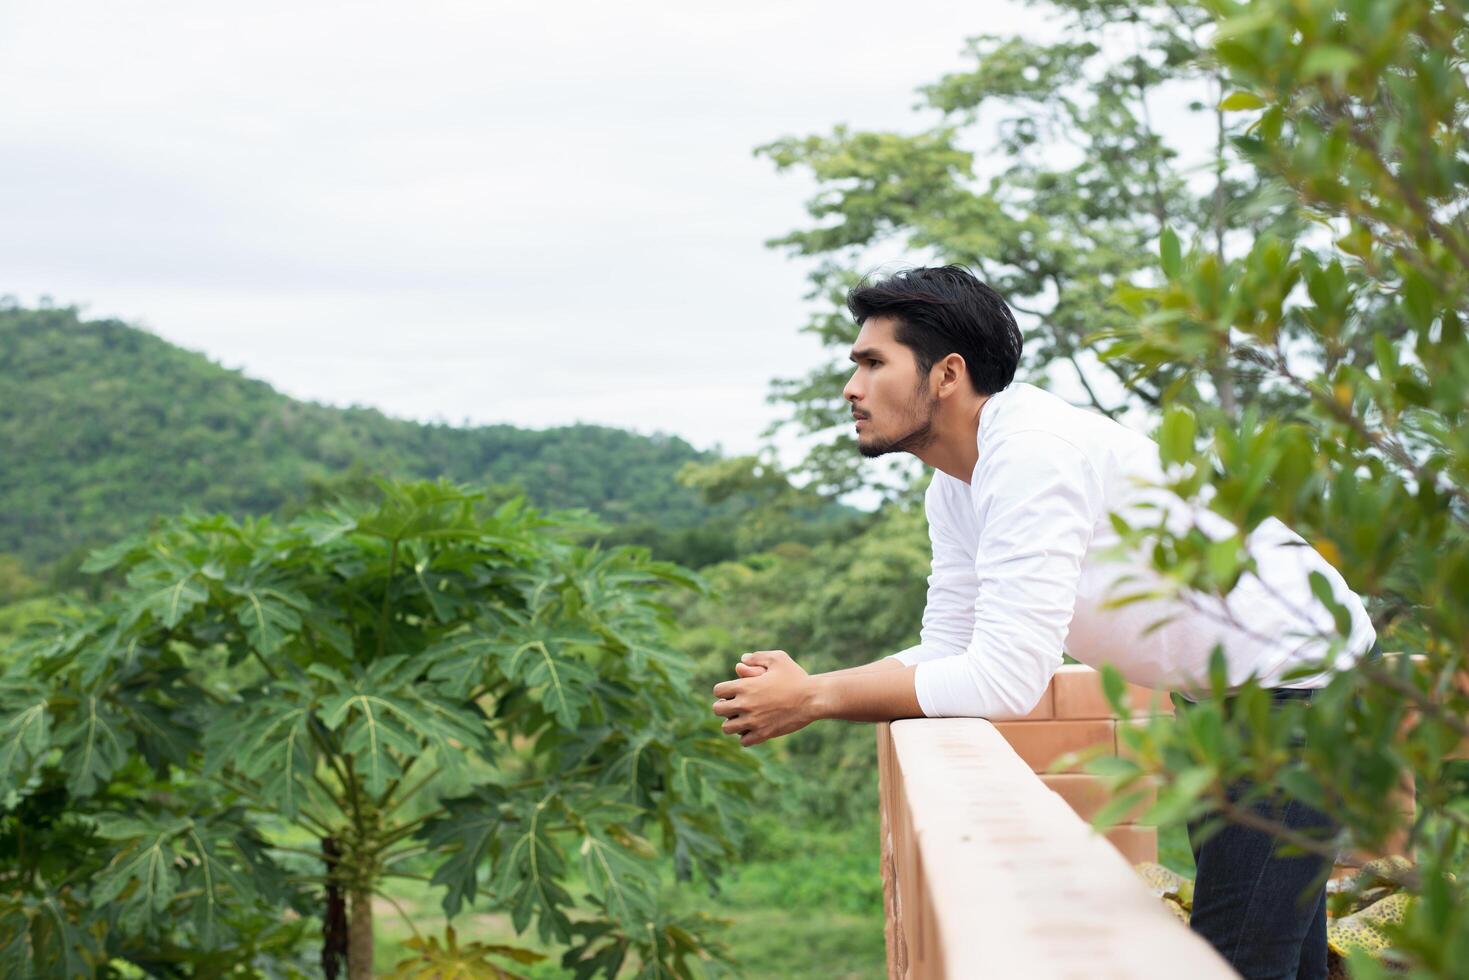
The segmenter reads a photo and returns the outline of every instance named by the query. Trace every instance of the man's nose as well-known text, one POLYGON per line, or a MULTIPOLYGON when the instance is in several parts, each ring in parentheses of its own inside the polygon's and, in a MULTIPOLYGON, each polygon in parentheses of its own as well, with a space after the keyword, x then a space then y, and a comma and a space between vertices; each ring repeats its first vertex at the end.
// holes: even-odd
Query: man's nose
POLYGON ((842 398, 852 404, 860 398, 860 393, 856 387, 856 375, 854 374, 845 385, 842 392, 842 398))

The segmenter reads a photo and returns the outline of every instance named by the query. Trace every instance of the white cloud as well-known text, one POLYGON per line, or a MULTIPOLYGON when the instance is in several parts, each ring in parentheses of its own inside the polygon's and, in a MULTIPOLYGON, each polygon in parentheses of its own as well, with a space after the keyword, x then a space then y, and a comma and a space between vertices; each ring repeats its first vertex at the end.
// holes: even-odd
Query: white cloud
POLYGON ((676 3, 187 3, 9 3, 0 14, 0 113, 0 291, 86 305, 91 314, 123 317, 304 398, 373 405, 402 416, 543 426, 579 420, 678 433, 698 445, 748 451, 777 410, 764 403, 767 381, 816 364, 818 349, 796 331, 805 318, 803 266, 765 249, 761 242, 807 221, 801 206, 812 186, 799 175, 778 175, 751 148, 784 135, 826 131, 838 121, 871 128, 911 128, 915 87, 959 66, 965 36, 1026 26, 1014 5, 915 0, 899 7, 832 2, 676 3))

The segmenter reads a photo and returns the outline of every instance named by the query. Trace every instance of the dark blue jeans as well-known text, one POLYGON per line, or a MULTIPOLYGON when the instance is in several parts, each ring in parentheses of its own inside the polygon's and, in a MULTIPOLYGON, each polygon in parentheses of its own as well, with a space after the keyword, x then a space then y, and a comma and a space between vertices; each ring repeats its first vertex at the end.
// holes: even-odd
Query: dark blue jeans
MULTIPOLYGON (((1279 854, 1286 846, 1270 833, 1229 822, 1207 839, 1200 840, 1205 818, 1189 823, 1188 832, 1197 867, 1191 929, 1207 940, 1246 980, 1323 980, 1328 975, 1324 878, 1331 862, 1322 856, 1295 853, 1279 854)), ((1337 827, 1327 815, 1295 800, 1261 800, 1250 807, 1262 817, 1312 836, 1330 834, 1337 827)), ((1312 691, 1281 689, 1271 692, 1276 702, 1292 699, 1310 701, 1312 691)), ((1228 795, 1233 802, 1250 790, 1249 783, 1233 786, 1228 795)))

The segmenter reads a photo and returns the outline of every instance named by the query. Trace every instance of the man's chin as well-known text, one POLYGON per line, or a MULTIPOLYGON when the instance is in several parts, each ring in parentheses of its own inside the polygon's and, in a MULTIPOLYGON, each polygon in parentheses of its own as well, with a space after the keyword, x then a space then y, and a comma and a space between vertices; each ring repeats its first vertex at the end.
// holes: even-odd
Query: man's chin
POLYGON ((895 440, 888 440, 863 442, 859 437, 857 447, 862 456, 869 458, 875 458, 896 452, 915 453, 933 441, 931 421, 926 421, 907 435, 895 440))
POLYGON ((857 446, 860 454, 866 458, 875 458, 889 454, 896 450, 896 445, 891 442, 863 442, 859 440, 857 446))

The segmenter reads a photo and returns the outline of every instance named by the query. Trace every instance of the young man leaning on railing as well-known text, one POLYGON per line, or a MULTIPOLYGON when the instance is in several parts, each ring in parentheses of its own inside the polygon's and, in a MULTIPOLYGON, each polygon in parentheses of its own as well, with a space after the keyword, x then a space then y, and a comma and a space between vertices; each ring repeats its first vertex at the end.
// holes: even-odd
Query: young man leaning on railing
MULTIPOLYGON (((1117 559, 1119 537, 1108 514, 1156 518, 1162 508, 1170 527, 1232 531, 1223 518, 1159 489, 1164 479, 1156 443, 1099 413, 1079 408, 1032 385, 1013 381, 1023 341, 1010 309, 996 292, 961 267, 916 268, 852 289, 847 303, 861 330, 850 352, 856 369, 844 389, 864 457, 907 451, 935 469, 924 501, 933 553, 920 644, 871 664, 810 676, 782 650, 746 654, 735 678, 714 686, 714 711, 746 747, 787 734, 821 718, 872 722, 915 717, 1018 718, 1038 702, 1065 653, 1089 665, 1113 664, 1132 683, 1165 690, 1204 691, 1211 652, 1222 648, 1231 686, 1254 676, 1279 699, 1307 699, 1328 680, 1326 671, 1283 682, 1296 668, 1328 659, 1324 641, 1300 641, 1302 609, 1329 632, 1333 617, 1311 594, 1309 573, 1320 571, 1352 616, 1350 637, 1330 669, 1347 668, 1373 647, 1376 635, 1361 601, 1332 566, 1279 520, 1265 520, 1246 543, 1258 566, 1224 601, 1194 593, 1186 604, 1159 599, 1106 608, 1113 585, 1126 578, 1128 592, 1143 592, 1158 576, 1144 554, 1117 559)), ((1269 834, 1233 824, 1201 842, 1190 830, 1198 868, 1191 924, 1244 976, 1326 977, 1325 893, 1303 906, 1298 899, 1322 870, 1324 857, 1279 857, 1269 834)), ((1331 828, 1327 815, 1293 801, 1282 822, 1307 834, 1331 828)))

